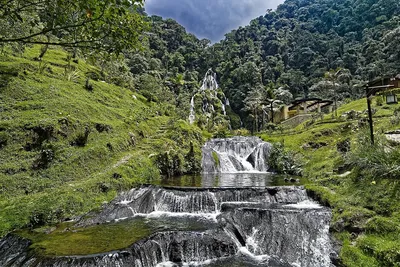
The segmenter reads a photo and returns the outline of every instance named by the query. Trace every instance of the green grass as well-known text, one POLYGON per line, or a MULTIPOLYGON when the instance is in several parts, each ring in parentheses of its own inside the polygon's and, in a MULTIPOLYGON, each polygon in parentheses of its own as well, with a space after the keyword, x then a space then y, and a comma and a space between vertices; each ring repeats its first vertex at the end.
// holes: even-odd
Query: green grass
MULTIPOLYGON (((8 232, 22 227, 56 223, 66 218, 80 215, 100 206, 102 202, 111 200, 119 191, 128 189, 140 183, 153 183, 161 177, 159 171, 149 156, 170 146, 176 148, 182 153, 189 151, 189 138, 198 146, 203 137, 200 130, 182 121, 179 125, 172 123, 176 121, 174 108, 167 104, 150 102, 131 88, 125 88, 101 81, 102 74, 107 81, 107 73, 101 74, 100 70, 81 59, 76 63, 68 61, 68 55, 65 51, 57 49, 49 49, 41 63, 32 59, 39 55, 40 46, 29 47, 23 55, 2 54, 0 62, 0 114, 0 142, 5 144, 0 146, 0 237, 8 232), (101 80, 90 80, 94 91, 85 90, 86 77, 95 73, 101 80), (65 74, 65 68, 70 65, 74 68, 77 76, 70 81, 65 74), (83 145, 76 145, 83 138, 88 129, 89 133, 83 145)), ((197 149, 197 157, 201 152, 197 149)))
MULTIPOLYGON (((102 77, 100 70, 81 59, 77 63, 69 62, 67 53, 61 50, 50 49, 41 63, 33 60, 39 53, 39 47, 35 46, 26 50, 23 55, 14 56, 10 54, 1 55, 0 70, 0 236, 13 230, 29 226, 34 228, 44 225, 54 225, 67 218, 73 218, 100 207, 103 202, 112 200, 119 191, 128 189, 141 183, 159 183, 160 174, 152 159, 158 152, 173 151, 184 158, 189 149, 190 141, 194 142, 195 155, 198 161, 201 155, 200 146, 211 134, 176 118, 174 108, 167 104, 150 102, 134 90, 99 81, 91 81, 94 90, 90 92, 84 88, 87 75, 102 77), (73 80, 67 77, 65 67, 70 64, 75 69, 73 80), (84 145, 77 146, 77 140, 81 140, 88 128, 90 130, 84 145), (46 131, 38 135, 35 131, 46 131)), ((399 266, 400 199, 397 180, 373 177, 354 171, 349 176, 341 176, 334 171, 348 159, 338 152, 336 146, 340 142, 349 138, 353 152, 365 144, 360 142, 360 135, 369 129, 359 129, 358 120, 347 120, 326 115, 323 121, 317 121, 313 124, 305 123, 289 131, 259 134, 264 140, 284 143, 285 147, 295 152, 303 162, 304 173, 310 182, 306 187, 318 198, 333 209, 332 229, 343 244, 341 259, 346 266, 399 266), (303 145, 311 142, 327 144, 319 149, 308 148, 303 145)), ((62 226, 51 234, 25 232, 21 234, 32 239, 36 248, 43 248, 48 255, 86 254, 108 251, 125 247, 150 233, 152 229, 126 224, 117 224, 103 228, 97 226, 72 232, 63 232, 62 226), (131 229, 139 230, 131 236, 122 234, 131 229)), ((378 110, 374 117, 374 128, 377 135, 400 127, 390 122, 397 105, 376 106, 373 100, 373 107, 378 110)), ((364 111, 368 107, 364 98, 341 106, 338 111, 339 116, 351 110, 364 111)))
MULTIPOLYGON (((350 159, 337 151, 337 144, 346 139, 350 140, 351 150, 357 157, 362 155, 361 151, 372 160, 376 159, 376 155, 369 156, 364 153, 374 153, 373 149, 366 151, 369 140, 369 128, 359 128, 358 119, 348 121, 345 117, 334 118, 330 115, 325 115, 324 120, 310 124, 306 122, 290 131, 261 133, 260 136, 267 141, 284 143, 285 147, 295 152, 303 162, 305 176, 311 181, 305 187, 310 191, 323 203, 332 207, 333 213, 331 228, 338 240, 342 242, 341 259, 345 266, 399 266, 399 247, 400 223, 399 219, 400 205, 400 197, 399 184, 397 180, 387 179, 385 175, 375 176, 368 175, 368 168, 358 171, 354 169, 350 175, 342 176, 336 170, 350 159), (313 149, 303 146, 309 142, 320 143, 326 143, 326 145, 318 149, 313 149)), ((374 99, 373 106, 377 111, 374 117, 374 130, 377 140, 381 140, 381 133, 395 129, 399 129, 400 125, 391 123, 395 109, 399 109, 399 105, 387 105, 377 106, 374 99)), ((339 116, 351 110, 362 112, 368 108, 365 98, 341 106, 338 110, 339 116)), ((386 152, 384 156, 396 163, 396 160, 386 152)), ((347 170, 351 171, 352 167, 348 165, 347 170)), ((391 149, 398 150, 399 146, 391 149)), ((398 154, 392 152, 393 157, 398 154)), ((367 117, 366 113, 362 117, 367 117)))

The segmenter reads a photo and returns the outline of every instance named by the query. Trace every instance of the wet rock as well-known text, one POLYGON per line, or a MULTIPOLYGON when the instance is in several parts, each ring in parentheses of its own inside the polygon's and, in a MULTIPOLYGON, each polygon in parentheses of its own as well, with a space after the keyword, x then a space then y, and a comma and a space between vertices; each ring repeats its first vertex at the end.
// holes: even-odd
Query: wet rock
MULTIPOLYGON (((172 266, 180 266, 195 262, 213 261, 212 266, 219 266, 217 262, 243 262, 245 266, 287 267, 294 262, 300 266, 310 266, 331 267, 334 260, 334 254, 330 241, 329 228, 331 213, 329 209, 306 203, 310 200, 304 188, 295 186, 258 188, 192 188, 144 186, 119 195, 113 202, 104 206, 101 214, 95 214, 83 224, 75 225, 70 232, 76 231, 77 227, 87 226, 125 217, 133 212, 150 213, 157 207, 157 211, 191 213, 203 217, 203 213, 219 214, 213 226, 194 231, 190 230, 185 231, 167 230, 153 234, 121 250, 93 255, 53 257, 38 257, 33 251, 29 251, 29 241, 19 238, 7 238, 0 241, 0 267, 22 266, 23 261, 25 267, 44 266, 67 267, 83 266, 87 267, 140 266, 154 267, 161 262, 172 262, 172 266), (300 202, 304 203, 300 205, 286 205, 300 202), (221 212, 217 210, 221 205, 221 212), (265 257, 259 255, 270 255, 265 257)), ((199 219, 196 223, 203 223, 199 219)))

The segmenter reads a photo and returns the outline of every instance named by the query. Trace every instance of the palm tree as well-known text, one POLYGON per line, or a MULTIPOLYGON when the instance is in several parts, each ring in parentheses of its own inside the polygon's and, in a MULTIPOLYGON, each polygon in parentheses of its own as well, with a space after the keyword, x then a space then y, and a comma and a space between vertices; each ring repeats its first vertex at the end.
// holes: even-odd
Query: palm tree
POLYGON ((351 75, 350 70, 341 68, 337 68, 339 69, 327 71, 324 76, 325 80, 324 82, 325 88, 329 88, 328 90, 331 95, 333 95, 334 100, 335 114, 336 118, 338 115, 337 111, 338 91, 339 87, 340 88, 341 84, 346 84, 344 83, 350 84, 352 76, 351 75))
POLYGON ((258 120, 258 116, 260 112, 263 112, 263 104, 265 104, 265 91, 262 87, 258 86, 251 90, 247 96, 244 101, 244 106, 245 104, 244 110, 247 111, 251 112, 253 117, 253 124, 252 131, 258 131, 259 129, 258 120))

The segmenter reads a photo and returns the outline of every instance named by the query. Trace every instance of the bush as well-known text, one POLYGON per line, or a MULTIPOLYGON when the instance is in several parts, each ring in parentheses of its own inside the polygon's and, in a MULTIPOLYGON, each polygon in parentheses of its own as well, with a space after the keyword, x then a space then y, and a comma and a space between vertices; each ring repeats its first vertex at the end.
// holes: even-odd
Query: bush
POLYGON ((360 177, 369 177, 372 179, 383 179, 381 178, 397 179, 400 175, 400 150, 387 147, 387 140, 378 136, 374 146, 370 142, 369 135, 366 133, 362 133, 358 138, 358 144, 362 144, 351 152, 346 159, 346 163, 354 167, 358 172, 360 177))
POLYGON ((6 146, 8 141, 8 135, 5 133, 4 132, 0 132, 0 149, 6 146))
POLYGON ((283 144, 279 143, 275 143, 272 148, 270 154, 268 162, 270 169, 278 173, 284 174, 297 175, 302 175, 302 170, 301 166, 296 158, 294 153, 290 151, 286 151, 283 144))
POLYGON ((379 106, 383 106, 384 100, 383 101, 383 96, 377 96, 376 99, 376 105, 379 106))
POLYGON ((50 164, 53 160, 55 155, 54 149, 52 148, 48 149, 44 149, 40 152, 39 156, 35 161, 33 164, 32 168, 36 170, 48 168, 50 164))
POLYGON ((88 141, 88 137, 90 133, 90 128, 87 126, 85 126, 84 130, 81 130, 76 133, 74 139, 71 143, 72 146, 84 147, 87 143, 88 141))
POLYGON ((170 177, 179 176, 177 175, 182 175, 184 171, 183 166, 183 164, 184 160, 182 155, 177 152, 173 150, 171 150, 166 152, 157 154, 156 157, 155 161, 158 168, 159 169, 161 174, 170 177))

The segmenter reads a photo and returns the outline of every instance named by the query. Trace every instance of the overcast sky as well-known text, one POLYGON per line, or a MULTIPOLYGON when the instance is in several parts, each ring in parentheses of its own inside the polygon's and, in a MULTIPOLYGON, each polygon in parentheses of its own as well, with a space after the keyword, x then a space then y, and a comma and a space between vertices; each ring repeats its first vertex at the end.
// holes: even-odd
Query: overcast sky
POLYGON ((146 12, 150 15, 158 15, 167 18, 173 18, 185 27, 189 32, 193 33, 200 38, 206 38, 216 42, 223 39, 224 35, 234 29, 248 24, 253 19, 266 13, 266 10, 270 8, 274 9, 285 0, 146 0, 145 5, 146 12))

